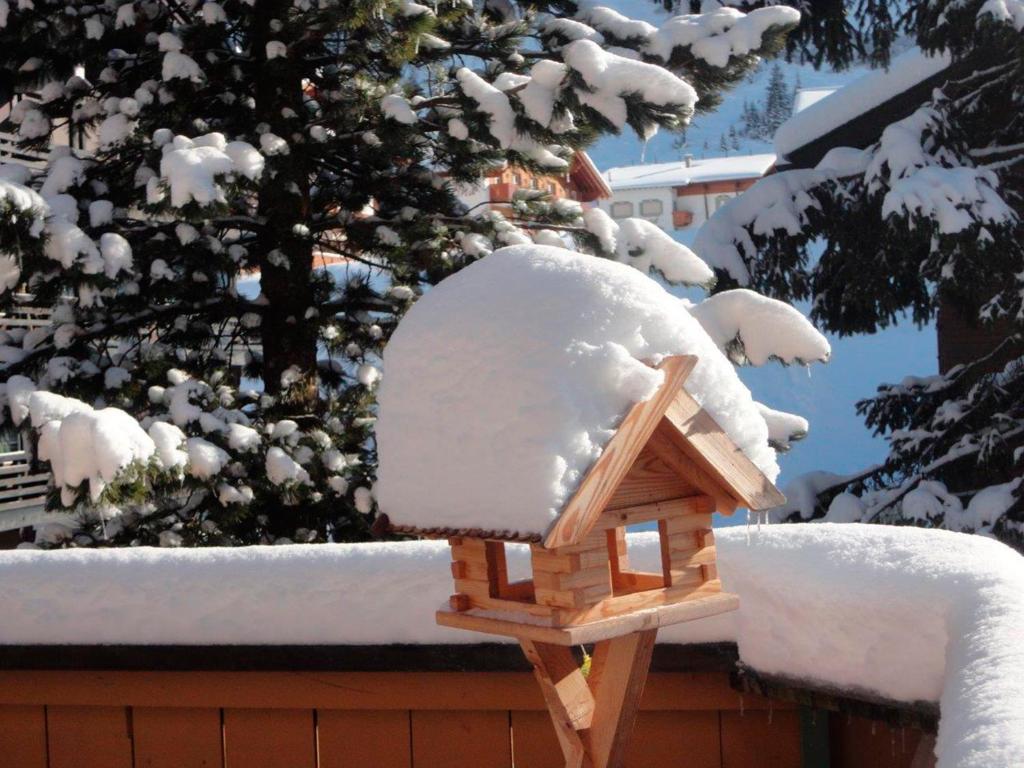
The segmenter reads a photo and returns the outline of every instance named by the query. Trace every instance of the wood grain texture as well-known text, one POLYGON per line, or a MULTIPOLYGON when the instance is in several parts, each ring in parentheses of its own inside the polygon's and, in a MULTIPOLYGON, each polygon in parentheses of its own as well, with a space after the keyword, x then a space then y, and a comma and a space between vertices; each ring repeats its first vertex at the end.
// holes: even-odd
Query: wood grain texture
POLYGON ((592 726, 585 734, 584 741, 594 768, 622 768, 625 763, 626 753, 646 680, 656 636, 656 629, 633 633, 601 642, 596 645, 592 658, 590 677, 588 681, 594 696, 594 716, 592 726))
POLYGON ((771 709, 758 712, 721 712, 721 723, 723 768, 748 768, 753 765, 762 768, 793 768, 801 765, 801 747, 799 714, 797 710, 779 711, 771 709))
POLYGON ((640 631, 710 616, 737 609, 740 602, 735 595, 721 592, 721 584, 717 581, 709 581, 697 586, 688 585, 645 593, 638 593, 610 599, 595 607, 593 613, 583 610, 584 622, 552 627, 510 621, 471 613, 463 613, 442 609, 435 614, 436 621, 441 625, 519 639, 524 638, 559 645, 575 645, 592 643, 631 632, 640 631), (623 614, 602 618, 602 612, 608 610, 603 604, 634 599, 629 608, 623 607, 623 614), (676 597, 680 598, 678 602, 671 602, 676 597), (644 604, 636 608, 638 601, 644 604))
POLYGON ((566 763, 547 712, 523 711, 512 711, 511 716, 513 760, 516 768, 565 768, 566 763))
POLYGON ((193 709, 138 707, 132 709, 135 768, 223 768, 223 748, 220 710, 215 708, 197 708, 193 709))
POLYGON ((132 745, 129 710, 122 706, 49 706, 47 710, 47 728, 49 763, 50 768, 132 768, 132 745))
POLYGON ((649 400, 635 404, 626 415, 594 464, 589 470, 575 493, 544 536, 544 546, 553 548, 577 542, 588 533, 600 514, 607 506, 620 482, 625 477, 664 415, 666 409, 678 392, 697 361, 694 356, 677 356, 665 359, 659 367, 665 374, 663 384, 649 400))
POLYGON ((621 481, 606 506, 606 511, 688 497, 699 492, 692 484, 688 483, 669 467, 651 450, 645 446, 626 475, 621 481))
POLYGON ((508 711, 467 711, 454 718, 446 711, 413 711, 412 716, 412 749, 414 766, 436 766, 440 768, 512 768, 511 744, 511 731, 508 711))
POLYGON ((313 709, 224 709, 224 722, 225 768, 316 768, 316 739, 313 709))
POLYGON ((544 698, 557 741, 565 762, 565 768, 591 768, 579 730, 590 727, 594 717, 595 706, 594 697, 569 648, 522 640, 520 644, 526 656, 534 666, 534 674, 544 698))
POLYGON ((400 710, 369 710, 365 711, 319 710, 317 714, 317 734, 319 753, 319 768, 412 768, 411 720, 409 712, 400 710))
POLYGON ((713 508, 713 500, 708 496, 699 494, 686 497, 675 498, 649 503, 645 503, 618 508, 605 510, 594 525, 595 530, 607 529, 666 519, 691 516, 713 508))
POLYGON ((713 498, 716 512, 728 515, 734 512, 738 504, 737 500, 730 495, 720 482, 696 463, 684 451, 682 445, 685 441, 677 432, 674 427, 666 426, 666 420, 649 439, 648 448, 655 454, 680 477, 684 478, 702 493, 713 498))
POLYGON ((0 762, 19 768, 47 768, 46 717, 44 706, 0 706, 0 762))
POLYGON ((684 390, 680 390, 664 412, 665 420, 675 428, 683 439, 682 447, 690 458, 719 482, 732 495, 750 509, 759 510, 777 506, 785 502, 785 497, 727 436, 714 419, 684 390))
MULTIPOLYGON (((671 711, 646 711, 640 713, 634 727, 634 734, 627 751, 626 768, 721 768, 719 713, 714 711, 676 712, 671 711)), ((748 768, 757 768, 756 763, 748 768)))

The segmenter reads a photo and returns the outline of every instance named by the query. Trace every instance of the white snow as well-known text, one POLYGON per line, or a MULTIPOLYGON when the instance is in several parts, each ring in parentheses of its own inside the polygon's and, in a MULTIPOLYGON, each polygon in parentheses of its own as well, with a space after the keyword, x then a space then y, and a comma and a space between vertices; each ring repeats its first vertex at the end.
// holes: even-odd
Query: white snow
POLYGON ((591 90, 576 89, 580 101, 601 114, 621 131, 626 125, 627 110, 624 98, 625 94, 640 94, 645 101, 660 106, 678 105, 693 108, 697 101, 696 91, 686 82, 662 67, 627 58, 602 48, 595 42, 583 39, 571 42, 562 49, 563 61, 572 69, 578 72, 591 90))
POLYGON ((776 357, 786 364, 796 363, 827 362, 831 353, 830 344, 798 310, 788 304, 745 289, 734 289, 713 295, 691 308, 691 313, 701 324, 710 337, 723 349, 729 349, 735 341, 742 346, 741 354, 732 354, 738 363, 749 362, 757 367, 776 357))
POLYGON ((651 397, 663 376, 643 363, 668 355, 695 354, 700 360, 685 386, 748 456, 773 479, 778 471, 765 422, 732 367, 681 301, 638 271, 618 263, 549 246, 530 245, 503 248, 464 269, 427 292, 407 313, 385 351, 377 436, 380 464, 376 494, 381 508, 397 524, 424 527, 477 528, 539 534, 547 528, 633 403, 651 397))
MULTIPOLYGON (((60 488, 66 506, 70 506, 75 496, 75 489, 84 482, 88 482, 90 500, 97 501, 107 485, 115 480, 125 468, 136 462, 145 463, 155 452, 154 442, 141 428, 136 420, 122 410, 115 408, 92 409, 81 401, 67 407, 74 409, 59 419, 48 420, 39 430, 38 454, 40 459, 49 462, 55 484, 60 488)), ((30 398, 30 410, 37 411, 37 402, 47 393, 36 392, 30 398)))
MULTIPOLYGON (((914 528, 843 524, 765 525, 757 531, 735 527, 716 530, 718 565, 725 589, 740 596, 740 611, 659 630, 660 642, 738 641, 741 660, 759 671, 849 691, 852 697, 865 692, 902 702, 939 701, 942 713, 937 744, 938 768, 986 768, 1024 764, 1024 610, 1019 598, 1024 588, 1024 558, 1004 545, 983 537, 914 528)), ((437 626, 433 614, 451 593, 450 550, 444 541, 275 547, 175 549, 70 549, 52 552, 21 550, 0 552, 0 613, 0 644, 314 644, 469 643, 506 640, 437 626)), ((653 569, 660 558, 657 536, 648 533, 630 535, 630 554, 637 568, 653 569)), ((525 569, 528 555, 525 547, 507 547, 512 571, 525 569)))
POLYGON ((718 530, 716 542, 724 588, 741 596, 735 631, 742 661, 760 671, 851 689, 861 689, 898 701, 939 701, 942 714, 936 748, 939 768, 1024 765, 1024 607, 1019 599, 1024 587, 1024 559, 1010 548, 984 537, 915 528, 849 524, 769 525, 749 534, 741 529, 718 530))
POLYGON ((769 438, 772 443, 780 446, 787 447, 791 441, 804 438, 809 431, 809 424, 806 419, 798 415, 770 408, 762 403, 756 403, 759 412, 765 420, 769 433, 769 438))
POLYGON ((166 81, 177 79, 186 79, 196 83, 201 83, 204 78, 202 71, 197 62, 187 55, 177 51, 168 51, 164 56, 162 64, 162 79, 166 81))
POLYGON ((266 43, 265 50, 266 58, 269 60, 277 58, 287 58, 287 48, 286 44, 278 40, 274 40, 266 43))
POLYGON ((743 180, 763 177, 774 165, 777 157, 773 153, 692 159, 689 166, 683 161, 664 163, 617 167, 610 168, 602 174, 612 190, 619 190, 671 186, 683 186, 719 181, 743 180))
POLYGON ((616 222, 604 211, 595 207, 587 210, 582 214, 585 227, 598 237, 604 250, 614 255, 618 261, 631 265, 646 275, 653 269, 657 271, 670 283, 683 283, 691 285, 710 285, 714 280, 714 271, 686 246, 676 241, 653 223, 643 219, 629 218, 616 222))
POLYGON ((774 138, 776 152, 782 157, 824 135, 901 93, 939 73, 950 65, 951 59, 948 54, 928 55, 916 47, 893 59, 887 69, 873 71, 814 103, 794 115, 779 127, 774 138))
POLYGON ((417 116, 406 99, 399 95, 395 94, 390 94, 381 99, 381 106, 382 110, 386 116, 402 124, 411 125, 415 124, 418 120, 417 116))
POLYGON ((172 206, 179 207, 193 201, 202 205, 225 200, 223 190, 217 183, 217 178, 228 174, 237 173, 252 180, 259 179, 263 169, 263 158, 249 143, 237 141, 228 143, 222 134, 212 133, 192 139, 182 136, 175 136, 173 141, 164 145, 160 168, 160 175, 170 188, 172 206))

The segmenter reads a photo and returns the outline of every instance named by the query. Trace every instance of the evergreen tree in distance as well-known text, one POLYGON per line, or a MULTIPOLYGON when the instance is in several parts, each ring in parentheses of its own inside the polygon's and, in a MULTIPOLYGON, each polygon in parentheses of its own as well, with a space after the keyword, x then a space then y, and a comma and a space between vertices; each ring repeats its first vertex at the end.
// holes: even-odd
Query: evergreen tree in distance
MULTIPOLYGON (((872 333, 908 318, 922 325, 935 318, 939 308, 987 330, 994 344, 939 375, 909 376, 899 383, 880 385, 877 396, 857 404, 869 428, 887 437, 890 452, 884 463, 847 477, 818 472, 791 485, 785 519, 820 519, 921 525, 990 534, 1024 550, 1024 186, 1020 172, 1024 158, 1020 117, 1024 104, 1024 11, 1018 4, 963 0, 916 0, 904 4, 904 14, 894 23, 885 4, 844 3, 852 31, 837 39, 819 40, 818 60, 842 59, 855 49, 878 61, 888 60, 889 33, 873 39, 870 52, 857 29, 893 29, 912 36, 925 52, 948 52, 952 60, 942 85, 910 116, 884 128, 878 142, 862 151, 843 148, 829 153, 815 169, 786 171, 759 182, 736 201, 721 208, 699 234, 694 249, 719 270, 722 288, 738 284, 754 287, 779 298, 809 300, 813 318, 836 334, 872 333)), ((815 36, 805 28, 796 35, 805 42, 815 36)))
POLYGON ((0 64, 19 100, 11 114, 21 151, 47 153, 43 167, 0 165, 0 311, 16 310, 25 290, 33 305, 53 309, 52 326, 26 332, 9 329, 0 340, 3 418, 30 436, 36 459, 56 480, 50 507, 77 515, 77 529, 50 532, 43 543, 204 545, 366 539, 374 519, 374 398, 383 347, 401 315, 422 289, 501 245, 527 242, 560 243, 559 230, 594 252, 662 272, 669 281, 704 283, 711 274, 684 246, 666 244, 648 221, 620 221, 527 191, 509 201, 509 216, 467 210, 455 193, 509 163, 542 175, 566 175, 573 152, 609 132, 680 130, 695 112, 710 108, 762 58, 780 49, 799 14, 779 5, 747 14, 721 8, 661 30, 602 8, 584 9, 567 0, 422 4, 405 0, 145 0, 0 2, 0 64), (321 257, 338 257, 345 266, 330 271, 314 267, 321 257))

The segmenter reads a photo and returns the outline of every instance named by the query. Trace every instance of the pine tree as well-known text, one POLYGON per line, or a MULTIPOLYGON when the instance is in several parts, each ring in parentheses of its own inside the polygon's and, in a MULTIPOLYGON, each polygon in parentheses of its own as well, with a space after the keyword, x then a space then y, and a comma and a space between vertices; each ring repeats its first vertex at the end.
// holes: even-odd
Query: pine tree
POLYGON ((740 151, 740 146, 738 136, 735 126, 730 126, 729 133, 730 148, 735 151, 740 151))
MULTIPOLYGON (((455 192, 508 163, 541 175, 564 176, 573 153, 606 132, 680 130, 696 109, 712 109, 722 88, 739 81, 760 58, 779 50, 799 15, 781 6, 757 11, 761 45, 732 48, 727 25, 698 26, 731 52, 726 61, 705 59, 693 42, 673 44, 648 25, 565 0, 423 4, 402 0, 141 0, 103 3, 38 0, 15 5, 0 0, 0 63, 19 99, 11 115, 22 152, 50 152, 43 167, 0 166, 0 311, 13 309, 23 288, 34 305, 53 309, 52 326, 27 333, 7 330, 0 341, 3 416, 33 439, 38 463, 55 474, 52 507, 80 515, 74 543, 217 544, 366 539, 374 519, 374 396, 383 348, 401 315, 422 289, 503 244, 556 239, 551 226, 573 233, 581 247, 682 278, 670 256, 684 261, 693 254, 661 244, 643 223, 620 222, 532 192, 514 198, 509 216, 467 211, 455 192), (313 268, 325 256, 345 260, 340 269, 313 268), (244 288, 258 270, 258 295, 244 288)), ((46 541, 68 543, 63 529, 46 541)))
MULTIPOLYGON (((835 334, 872 333, 909 317, 919 325, 935 318, 939 309, 989 330, 992 348, 978 347, 974 358, 933 376, 909 376, 900 383, 880 385, 877 395, 856 406, 869 427, 889 440, 889 455, 883 464, 848 477, 820 473, 801 479, 792 497, 805 500, 779 512, 784 519, 820 518, 919 525, 988 533, 1024 550, 1024 203, 1021 164, 1024 158, 1020 121, 1024 100, 1019 84, 1024 77, 1024 16, 1003 5, 973 0, 916 0, 907 4, 902 29, 928 51, 948 50, 954 60, 942 85, 910 116, 884 129, 879 141, 841 169, 792 170, 761 181, 701 230, 694 249, 720 270, 721 286, 747 284, 777 297, 810 301, 813 318, 835 334), (771 223, 759 220, 771 201, 771 223), (811 245, 820 238, 825 244, 820 255, 811 245)), ((871 26, 863 6, 847 3, 853 26, 871 26)), ((876 58, 885 59, 888 53, 883 39, 876 58)))
POLYGON ((726 134, 720 134, 719 149, 723 154, 728 154, 729 150, 729 145, 726 134))
POLYGON ((780 125, 791 116, 793 103, 791 91, 786 84, 784 72, 777 62, 772 68, 764 102, 762 134, 764 138, 771 138, 780 125))

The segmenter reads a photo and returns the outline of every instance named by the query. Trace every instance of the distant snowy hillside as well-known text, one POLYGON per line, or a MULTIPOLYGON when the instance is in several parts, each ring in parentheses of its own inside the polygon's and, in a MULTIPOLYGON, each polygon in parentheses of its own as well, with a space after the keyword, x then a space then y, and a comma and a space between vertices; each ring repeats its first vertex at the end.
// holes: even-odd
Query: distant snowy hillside
MULTIPOLYGON (((731 126, 739 131, 742 125, 742 113, 745 102, 764 102, 774 59, 763 63, 754 75, 726 94, 722 103, 714 113, 698 115, 686 133, 685 146, 678 148, 674 144, 680 137, 664 133, 658 134, 647 143, 646 147, 632 134, 604 138, 588 152, 599 169, 639 163, 661 163, 681 159, 684 154, 719 156, 723 154, 720 148, 720 137, 728 136, 731 126)), ((866 73, 867 68, 858 68, 843 72, 815 71, 812 67, 779 60, 788 87, 792 88, 798 81, 805 88, 839 87, 866 73)), ((774 151, 771 141, 738 137, 739 151, 731 148, 727 154, 754 154, 774 151)), ((624 7, 629 4, 619 2, 625 12, 631 12, 624 7)))

